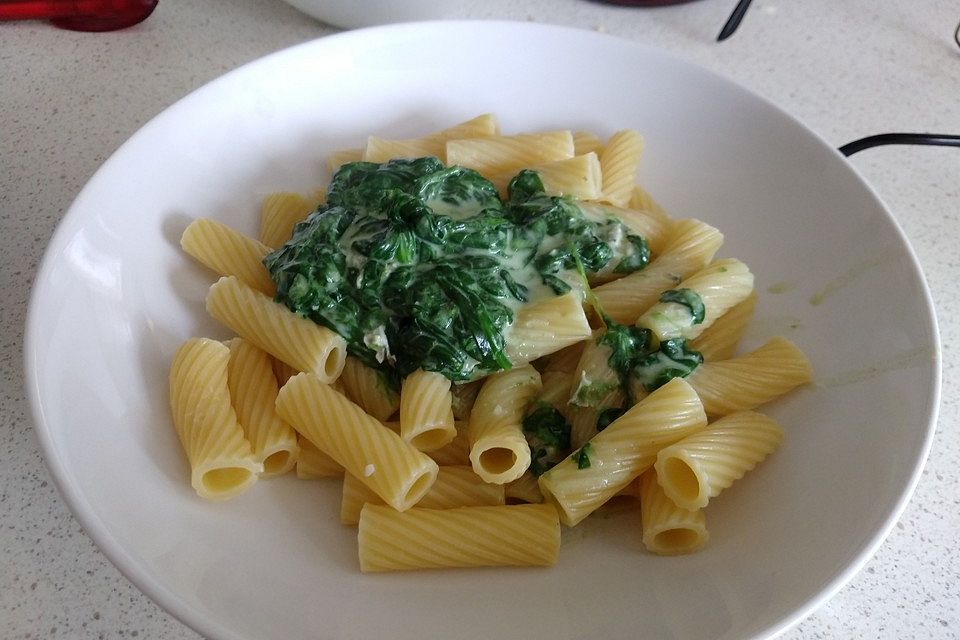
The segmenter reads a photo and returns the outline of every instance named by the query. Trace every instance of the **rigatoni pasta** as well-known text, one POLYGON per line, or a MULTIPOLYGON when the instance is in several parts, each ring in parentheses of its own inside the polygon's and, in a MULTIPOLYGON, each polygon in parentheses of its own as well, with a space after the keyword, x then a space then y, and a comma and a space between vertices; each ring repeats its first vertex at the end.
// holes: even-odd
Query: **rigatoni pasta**
POLYGON ((366 504, 360 513, 358 542, 361 572, 373 572, 436 568, 492 566, 544 566, 556 563, 560 545, 560 525, 555 509, 550 505, 525 504, 521 505, 463 507, 446 510, 414 508, 402 513, 384 506, 366 504))
POLYGON ((277 412, 306 438, 359 479, 390 506, 402 511, 417 503, 429 490, 436 478, 438 469, 437 464, 320 380, 316 375, 302 372, 290 380, 281 389, 277 399, 277 412))
POLYGON ((169 393, 174 425, 191 467, 191 485, 201 497, 218 500, 235 496, 249 488, 256 480, 263 467, 254 454, 238 421, 230 399, 228 381, 229 349, 221 343, 210 339, 193 338, 181 345, 174 357, 169 374, 169 393))

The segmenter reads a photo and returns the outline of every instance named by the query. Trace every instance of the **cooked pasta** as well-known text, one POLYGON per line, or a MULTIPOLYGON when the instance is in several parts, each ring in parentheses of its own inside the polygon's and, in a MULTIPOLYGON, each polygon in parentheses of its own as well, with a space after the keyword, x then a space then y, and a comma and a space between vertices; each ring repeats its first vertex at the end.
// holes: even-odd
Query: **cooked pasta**
POLYGON ((666 494, 678 507, 693 510, 705 507, 709 501, 753 468, 780 445, 784 436, 782 427, 775 421, 760 413, 748 411, 730 414, 717 420, 704 429, 659 451, 655 465, 658 481, 666 494))
POLYGON ((812 373, 809 361, 798 347, 784 337, 774 337, 752 352, 728 360, 703 363, 686 378, 702 400, 707 415, 717 417, 740 411, 752 410, 785 394, 795 388, 811 381, 812 373))
POLYGON ((385 506, 366 504, 360 514, 358 539, 360 567, 363 572, 393 571, 432 568, 493 566, 546 566, 556 563, 560 544, 560 527, 556 511, 551 505, 524 504, 520 505, 463 507, 444 510, 414 508, 402 513, 385 506))
POLYGON ((698 336, 690 342, 691 348, 701 353, 705 361, 709 362, 728 359, 734 356, 741 339, 747 330, 749 321, 752 317, 755 309, 758 297, 755 290, 747 298, 735 305, 717 319, 698 336))
POLYGON ((238 421, 230 399, 228 376, 229 349, 220 342, 203 338, 192 338, 184 343, 175 354, 169 376, 170 405, 176 430, 191 467, 191 484, 200 497, 216 500, 230 498, 248 489, 256 480, 264 467, 254 454, 238 421))
POLYGON ((650 469, 640 477, 639 484, 641 512, 642 539, 645 546, 650 552, 660 555, 676 555, 692 553, 702 549, 709 539, 704 513, 701 509, 689 510, 678 507, 664 492, 657 480, 657 475, 655 469, 650 469))
POLYGON ((403 439, 422 451, 430 451, 438 449, 451 442, 457 434, 454 421, 450 380, 438 373, 419 369, 406 377, 402 383, 400 399, 400 434, 403 439))
POLYGON ((572 292, 567 294, 551 298, 522 307, 511 327, 507 347, 507 355, 510 361, 516 365, 530 362, 544 355, 550 354, 581 341, 590 335, 591 330, 578 295, 572 292))
POLYGON ((316 374, 321 380, 329 382, 337 378, 343 368, 346 346, 344 339, 332 331, 294 313, 281 304, 275 302, 268 297, 244 284, 234 276, 222 278, 210 288, 206 302, 207 309, 210 314, 245 339, 289 365, 301 371, 316 374))
POLYGON ((574 157, 573 137, 569 131, 555 131, 544 133, 448 140, 446 144, 446 164, 471 168, 484 175, 496 175, 512 170, 519 170, 525 167, 574 157))
POLYGON ((524 411, 542 387, 540 376, 534 368, 528 365, 491 375, 484 383, 471 413, 467 435, 470 445, 470 461, 475 472, 487 482, 502 484, 515 480, 526 470, 530 463, 530 449, 522 430, 522 422, 524 411))
POLYGON ((677 287, 664 292, 659 301, 642 314, 636 321, 637 326, 649 328, 658 341, 664 341, 677 338, 690 339, 695 338, 732 307, 747 298, 753 290, 753 275, 742 261, 730 258, 717 261, 680 282, 677 287), (691 301, 691 296, 699 306, 698 313, 691 301), (678 294, 667 299, 669 294, 678 294))
POLYGON ((231 400, 240 424, 257 460, 263 464, 262 478, 283 475, 295 466, 299 451, 296 432, 276 414, 275 404, 278 390, 270 355, 239 337, 226 342, 230 352, 228 367, 228 383, 231 400))
POLYGON ((259 239, 266 247, 277 247, 290 239, 295 224, 304 220, 311 211, 316 207, 316 203, 308 200, 298 193, 288 192, 276 192, 269 195, 262 201, 259 239))
POLYGON ((615 205, 623 207, 629 204, 636 178, 636 172, 644 146, 643 138, 634 130, 623 130, 615 133, 606 143, 600 154, 600 163, 603 175, 603 199, 615 205))
POLYGON ((190 223, 181 236, 181 247, 191 256, 221 276, 235 276, 248 286, 271 297, 275 290, 275 285, 261 260, 270 252, 270 247, 244 235, 219 222, 210 219, 200 218, 190 223))
POLYGON ((343 467, 349 473, 357 477, 389 505, 398 510, 408 509, 422 498, 436 479, 438 468, 436 463, 327 385, 318 377, 309 373, 302 373, 290 379, 281 389, 276 404, 278 413, 304 436, 343 467))

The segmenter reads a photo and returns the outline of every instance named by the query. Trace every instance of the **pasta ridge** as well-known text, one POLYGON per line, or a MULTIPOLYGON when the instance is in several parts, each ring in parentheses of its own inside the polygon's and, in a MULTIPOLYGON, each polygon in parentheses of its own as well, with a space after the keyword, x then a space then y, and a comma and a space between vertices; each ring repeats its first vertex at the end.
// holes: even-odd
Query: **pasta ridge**
POLYGON ((636 178, 636 172, 644 146, 644 140, 638 132, 629 129, 618 131, 612 135, 600 153, 600 162, 603 174, 603 197, 613 204, 623 207, 628 205, 636 178))

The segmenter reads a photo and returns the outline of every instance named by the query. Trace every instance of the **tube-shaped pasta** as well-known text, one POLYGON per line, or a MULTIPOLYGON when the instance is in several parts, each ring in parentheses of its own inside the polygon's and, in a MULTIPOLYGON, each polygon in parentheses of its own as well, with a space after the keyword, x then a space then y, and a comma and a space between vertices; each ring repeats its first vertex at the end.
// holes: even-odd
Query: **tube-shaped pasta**
POLYGON ((783 430, 777 422, 760 413, 747 411, 730 414, 712 423, 702 430, 659 451, 655 465, 658 480, 665 493, 678 507, 693 510, 705 507, 709 501, 754 467, 781 444, 784 436, 783 430))
POLYGON ((291 192, 276 192, 266 196, 261 205, 261 215, 259 236, 260 242, 269 247, 278 248, 291 239, 294 226, 306 218, 316 207, 317 203, 309 201, 300 194, 291 192))
POLYGON ((254 484, 263 466, 255 457, 239 423, 230 400, 228 381, 229 349, 220 342, 204 338, 192 338, 179 347, 173 359, 169 377, 170 406, 176 431, 191 466, 191 484, 200 497, 216 500, 224 499, 240 494, 254 484))
POLYGON ((800 385, 810 382, 813 376, 809 361, 798 347, 784 337, 774 337, 752 352, 728 360, 701 363, 686 379, 699 395, 708 416, 717 417, 740 411, 751 410, 784 394, 800 385))
POLYGON ((207 310, 216 319, 235 331, 238 335, 291 366, 301 371, 314 373, 326 382, 334 381, 342 370, 346 352, 346 341, 334 332, 292 312, 288 308, 246 285, 235 277, 223 277, 210 288, 206 301, 207 310))
POLYGON ((398 510, 408 509, 425 495, 436 478, 438 468, 435 462, 404 441, 392 431, 310 373, 301 373, 289 380, 281 389, 277 399, 277 412, 305 437, 364 483, 389 505, 398 510))
POLYGON ((298 435, 298 443, 300 450, 296 465, 296 474, 298 478, 305 480, 343 476, 344 470, 342 466, 308 440, 301 435, 298 435))
POLYGON ((262 261, 271 250, 269 246, 244 235, 224 224, 211 219, 199 218, 190 223, 182 234, 180 243, 183 250, 201 263, 221 276, 235 276, 250 287, 271 297, 275 291, 275 285, 262 261))
POLYGON ((629 202, 636 179, 636 173, 644 146, 644 141, 641 135, 633 130, 621 130, 611 136, 600 153, 600 163, 603 174, 603 199, 617 206, 625 207, 629 202))
MULTIPOLYGON (((537 172, 544 186, 545 193, 552 196, 567 196, 581 200, 591 200, 599 198, 602 192, 602 177, 599 161, 595 152, 546 163, 529 166, 524 168, 537 172)), ((509 183, 517 173, 517 169, 512 169, 494 176, 486 176, 502 196, 506 197, 509 183)))
POLYGON ((745 264, 733 258, 716 261, 682 281, 677 287, 664 293, 660 300, 641 315, 636 322, 637 326, 650 329, 656 339, 662 341, 677 338, 694 339, 732 307, 747 298, 753 290, 753 275, 745 264), (698 298, 702 305, 702 317, 697 317, 690 305, 673 299, 667 300, 667 294, 688 294, 698 298))
POLYGON ((368 413, 380 421, 386 421, 400 409, 400 395, 390 384, 382 372, 368 366, 355 357, 347 355, 343 370, 338 379, 342 384, 347 396, 368 413))
POLYGON ((515 480, 528 468, 531 460, 529 446, 522 430, 522 422, 525 410, 542 388, 539 374, 532 366, 526 365, 488 376, 479 394, 471 414, 467 433, 470 446, 470 461, 475 472, 487 482, 502 484, 515 480))
POLYGON ((560 528, 554 506, 533 504, 466 507, 443 510, 415 508, 402 513, 384 506, 366 504, 361 511, 358 536, 360 568, 364 572, 394 571, 428 568, 491 566, 547 566, 555 563, 559 552, 560 528))
POLYGON ((422 451, 430 451, 438 449, 449 443, 457 434, 452 407, 451 381, 440 373, 418 369, 407 376, 402 383, 400 398, 400 434, 403 439, 422 451))
POLYGON ((448 140, 446 144, 446 159, 448 164, 462 166, 473 169, 484 175, 496 175, 530 166, 574 157, 573 139, 570 131, 554 131, 542 133, 448 140))
POLYGON ((577 451, 540 476, 539 483, 543 496, 558 506, 562 521, 569 526, 576 525, 642 473, 652 466, 660 449, 704 427, 707 421, 702 406, 691 386, 681 378, 675 378, 636 404, 577 451))
POLYGON ((685 278, 706 266, 713 257, 723 242, 723 236, 717 229, 697 220, 680 220, 673 225, 673 233, 662 253, 645 268, 621 278, 592 289, 595 297, 605 313, 616 322, 623 324, 633 324, 639 316, 658 300, 664 290, 672 288, 685 278))
POLYGON ((275 405, 278 389, 272 366, 272 358, 265 352, 241 338, 235 338, 226 343, 230 351, 228 367, 228 383, 232 405, 257 460, 263 464, 262 478, 283 475, 295 466, 299 451, 296 433, 291 426, 282 420, 276 412, 275 405))
MULTIPOLYGON (((505 503, 504 485, 497 485, 483 482, 469 466, 445 466, 440 468, 435 482, 415 507, 431 509, 446 509, 469 506, 501 505, 505 503)), ((356 477, 350 474, 346 474, 343 481, 340 519, 342 524, 355 525, 359 520, 361 509, 365 503, 383 505, 383 501, 356 477)))
POLYGON ((507 335, 507 356, 513 365, 521 365, 579 342, 591 334, 591 329, 578 293, 572 291, 563 295, 552 297, 524 306, 519 309, 507 335))
POLYGON ((752 318, 756 305, 758 296, 755 289, 747 298, 732 307, 690 343, 690 348, 701 353, 705 361, 709 362, 729 359, 734 356, 737 347, 748 326, 748 322, 752 318))
POLYGON ((692 553, 703 548, 709 539, 704 512, 700 510, 691 511, 677 507, 664 493, 657 481, 656 472, 652 469, 647 471, 640 477, 639 484, 640 492, 642 537, 644 545, 650 552, 660 555, 678 555, 692 553))

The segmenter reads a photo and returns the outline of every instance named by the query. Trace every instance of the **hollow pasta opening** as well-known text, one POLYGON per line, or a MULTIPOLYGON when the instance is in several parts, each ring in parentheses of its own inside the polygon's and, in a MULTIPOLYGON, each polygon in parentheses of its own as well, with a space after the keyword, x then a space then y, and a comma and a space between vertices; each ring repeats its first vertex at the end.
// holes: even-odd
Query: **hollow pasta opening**
POLYGON ((323 365, 323 369, 326 376, 332 380, 337 377, 343 368, 345 357, 344 350, 335 347, 330 349, 326 355, 323 365))
POLYGON ((202 478, 202 485, 212 494, 216 494, 228 492, 243 484, 248 481, 253 474, 249 469, 238 467, 224 467, 207 471, 202 478))
POLYGON ((668 458, 665 463, 663 471, 663 477, 669 484, 679 497, 686 501, 694 501, 700 496, 700 484, 696 475, 687 463, 678 458, 668 458))
POLYGON ((408 504, 412 504, 418 501, 429 488, 435 478, 429 473, 422 473, 416 480, 407 491, 404 497, 404 502, 408 504))
POLYGON ((663 552, 681 552, 697 548, 700 543, 700 537, 699 533, 691 529, 685 528, 672 528, 660 532, 655 536, 653 547, 663 552))
POLYGON ((265 474, 275 474, 280 473, 285 470, 288 465, 290 458, 290 452, 285 450, 276 452, 265 458, 263 462, 265 474))
POLYGON ((446 445, 450 438, 450 434, 446 431, 442 429, 430 429, 413 437, 410 442, 414 447, 421 451, 432 451, 446 445))
POLYGON ((493 447, 482 452, 479 458, 479 462, 483 469, 492 474, 502 474, 514 467, 517 461, 516 453, 510 449, 502 447, 493 447))

